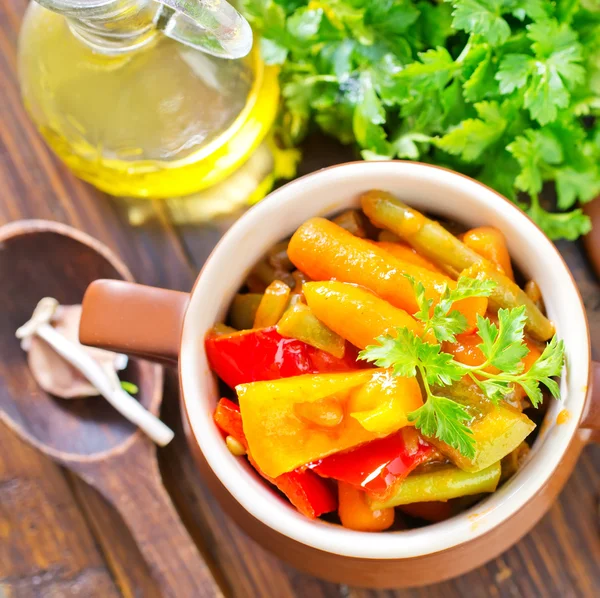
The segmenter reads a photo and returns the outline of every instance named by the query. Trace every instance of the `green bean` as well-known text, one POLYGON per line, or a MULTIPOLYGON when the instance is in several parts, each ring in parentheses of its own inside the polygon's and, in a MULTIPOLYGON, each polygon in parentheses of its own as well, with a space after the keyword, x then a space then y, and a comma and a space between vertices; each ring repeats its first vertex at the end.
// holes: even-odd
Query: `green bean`
POLYGON ((381 242, 400 242, 401 240, 399 236, 395 234, 388 230, 383 229, 378 234, 377 240, 381 242))
POLYGON ((233 299, 229 313, 229 320, 232 326, 239 330, 246 330, 252 328, 257 310, 263 295, 256 293, 249 293, 245 294, 237 294, 233 299))
POLYGON ((222 323, 216 323, 211 330, 211 336, 227 336, 234 333, 239 332, 233 328, 222 323))
POLYGON ((407 241, 420 253, 434 262, 455 278, 462 274, 468 276, 491 279, 498 283, 490 298, 490 304, 496 311, 500 308, 512 308, 525 305, 527 317, 526 330, 536 339, 546 341, 554 334, 554 326, 543 314, 536 305, 518 285, 501 273, 484 258, 472 250, 438 223, 429 219, 419 212, 409 207, 388 193, 380 191, 369 191, 360 198, 364 212, 376 226, 387 228, 407 241))
POLYGON ((416 502, 444 501, 468 495, 495 492, 501 473, 500 463, 496 463, 476 473, 463 471, 453 466, 442 466, 437 468, 411 473, 398 487, 393 496, 383 501, 370 501, 370 508, 374 510, 410 504, 416 502))
POLYGON ((411 208, 386 192, 373 190, 362 195, 361 202, 364 212, 374 225, 389 230, 408 242, 421 254, 431 260, 456 279, 460 272, 474 264, 486 261, 482 257, 464 244, 457 238, 438 223, 426 217, 418 211, 411 208))
POLYGON ((345 347, 345 342, 343 338, 323 324, 320 320, 318 320, 309 307, 302 303, 296 303, 286 311, 280 320, 277 325, 277 331, 283 336, 294 338, 302 341, 310 345, 327 352, 339 358, 344 357, 345 347))
POLYGON ((516 449, 535 428, 534 422, 516 408, 502 401, 497 407, 486 399, 481 391, 474 382, 462 380, 455 384, 445 387, 434 387, 434 392, 438 395, 448 397, 464 406, 472 419, 468 426, 472 432, 475 443, 475 457, 467 458, 455 449, 435 438, 426 438, 434 445, 457 466, 463 470, 471 472, 480 471, 499 461, 516 449))
POLYGON ((475 264, 460 274, 481 280, 492 280, 497 283, 489 298, 489 306, 494 312, 501 308, 514 308, 525 305, 527 318, 525 324, 525 330, 534 338, 540 341, 547 341, 555 334, 555 328, 551 321, 547 319, 528 295, 514 282, 500 272, 492 264, 475 264))

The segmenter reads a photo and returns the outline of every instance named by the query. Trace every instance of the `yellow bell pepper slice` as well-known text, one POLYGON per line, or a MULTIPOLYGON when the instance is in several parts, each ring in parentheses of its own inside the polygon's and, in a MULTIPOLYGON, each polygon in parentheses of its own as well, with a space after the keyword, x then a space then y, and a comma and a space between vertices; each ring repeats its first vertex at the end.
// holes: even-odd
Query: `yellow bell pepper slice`
POLYGON ((393 376, 390 370, 381 370, 366 383, 353 392, 348 405, 348 413, 354 418, 367 430, 374 433, 388 435, 406 426, 414 424, 408 422, 408 414, 422 406, 423 402, 420 388, 416 378, 405 378, 397 376, 393 376))
POLYGON ((240 405, 244 431, 253 458, 266 475, 274 477, 337 452, 345 450, 385 435, 406 425, 406 412, 399 415, 395 410, 401 410, 404 399, 412 412, 422 404, 421 393, 416 381, 382 375, 382 368, 345 373, 305 375, 284 379, 243 384, 236 387, 240 405), (364 412, 380 410, 370 430, 360 424, 359 418, 368 419, 364 412), (381 406, 385 403, 392 406, 387 421, 381 406), (396 389, 398 398, 394 403, 391 390, 384 388, 386 383, 396 389), (353 416, 353 409, 364 413, 358 418, 353 416))

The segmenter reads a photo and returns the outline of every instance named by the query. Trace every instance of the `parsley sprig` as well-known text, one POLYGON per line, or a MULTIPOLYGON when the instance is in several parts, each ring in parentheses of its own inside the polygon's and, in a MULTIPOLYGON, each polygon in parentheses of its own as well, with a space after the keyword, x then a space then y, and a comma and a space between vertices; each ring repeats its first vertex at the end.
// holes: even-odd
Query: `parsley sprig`
POLYGON ((413 316, 424 323, 424 334, 432 333, 438 341, 456 342, 455 336, 467 330, 468 324, 465 316, 457 310, 451 310, 455 302, 472 297, 489 297, 492 291, 496 286, 496 282, 489 280, 479 280, 463 276, 458 278, 455 289, 451 289, 445 284, 438 302, 432 309, 433 300, 426 297, 425 289, 422 283, 416 281, 411 275, 404 275, 412 283, 419 309, 413 316))
POLYGON ((486 359, 481 365, 471 366, 457 362, 451 354, 443 352, 441 345, 426 342, 432 333, 439 342, 457 343, 456 336, 468 328, 463 314, 451 308, 456 301, 470 297, 489 296, 496 283, 460 277, 454 289, 443 288, 439 302, 434 307, 432 299, 426 297, 424 286, 411 278, 419 309, 414 315, 423 323, 424 331, 421 337, 406 328, 397 329, 397 336, 385 335, 377 338, 378 345, 367 346, 358 356, 381 367, 390 368, 394 375, 409 377, 419 376, 426 396, 423 406, 409 414, 409 419, 426 436, 438 438, 469 458, 475 457, 475 442, 468 424, 471 418, 466 407, 449 398, 436 395, 431 387, 450 386, 465 376, 469 377, 492 403, 497 404, 512 393, 515 384, 522 387, 535 408, 543 401, 541 385, 546 386, 555 398, 559 398, 559 386, 552 378, 560 374, 564 361, 564 343, 553 337, 535 363, 525 373, 522 361, 529 351, 524 341, 525 308, 501 309, 498 313, 498 324, 479 315, 477 319, 477 333, 482 342, 478 346, 486 359))
POLYGON ((346 144, 354 142, 365 159, 408 159, 436 163, 473 176, 523 207, 551 238, 574 239, 590 230, 590 221, 577 204, 587 202, 600 193, 600 87, 598 83, 600 75, 600 6, 592 0, 360 0, 241 0, 241 6, 260 37, 260 50, 266 64, 279 65, 283 107, 278 134, 287 144, 297 144, 316 127, 346 144), (558 212, 552 212, 537 198, 546 183, 555 183, 558 212))

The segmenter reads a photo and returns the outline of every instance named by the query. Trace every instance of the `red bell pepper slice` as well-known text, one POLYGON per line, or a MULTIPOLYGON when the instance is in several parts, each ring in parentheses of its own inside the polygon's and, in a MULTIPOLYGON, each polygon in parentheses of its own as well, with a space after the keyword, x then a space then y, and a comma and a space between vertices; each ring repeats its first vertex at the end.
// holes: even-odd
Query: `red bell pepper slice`
POLYGON ((226 398, 221 398, 216 407, 213 417, 215 422, 220 429, 237 440, 244 448, 248 448, 246 439, 243 430, 241 414, 239 405, 226 398))
POLYGON ((350 484, 365 491, 374 497, 384 500, 394 491, 396 484, 400 483, 411 471, 434 455, 434 448, 428 443, 412 428, 406 428, 386 437, 374 440, 350 450, 331 455, 308 466, 322 476, 333 478, 350 484), (412 439, 406 437, 411 433, 412 439))
MULTIPOLYGON (((270 478, 262 472, 248 453, 249 461, 261 476, 278 488, 302 514, 312 519, 316 518, 323 514, 336 510, 337 506, 337 498, 329 483, 308 469, 298 469, 281 475, 276 478, 270 478)), ((226 398, 221 398, 214 413, 214 420, 218 427, 227 434, 232 436, 247 449, 247 443, 243 430, 241 415, 238 405, 226 398)))
POLYGON ((311 519, 315 519, 320 515, 337 510, 337 496, 328 482, 308 469, 297 469, 274 478, 270 478, 261 472, 250 456, 250 461, 260 474, 278 488, 302 514, 311 519))
POLYGON ((365 362, 357 361, 357 349, 347 342, 344 358, 339 358, 298 340, 281 336, 274 327, 236 332, 228 335, 208 335, 205 341, 206 352, 211 369, 230 387, 249 382, 279 379, 305 374, 348 371, 365 367, 365 362))

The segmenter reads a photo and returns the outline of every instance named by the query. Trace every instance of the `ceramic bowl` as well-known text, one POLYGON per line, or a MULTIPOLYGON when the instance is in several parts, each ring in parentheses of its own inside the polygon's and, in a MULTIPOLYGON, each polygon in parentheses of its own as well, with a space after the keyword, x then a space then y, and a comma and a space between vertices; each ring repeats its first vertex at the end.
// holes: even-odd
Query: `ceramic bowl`
POLYGON ((80 336, 84 343, 141 355, 179 361, 182 404, 189 444, 206 479, 223 506, 256 541, 303 570, 336 582, 379 587, 404 587, 434 583, 463 573, 488 561, 516 542, 543 516, 566 481, 585 442, 589 442, 600 427, 600 394, 592 396, 591 379, 600 369, 591 363, 590 336, 584 306, 573 278, 555 246, 524 213, 499 194, 472 179, 438 167, 416 163, 393 161, 348 163, 318 171, 283 186, 239 219, 223 237, 205 264, 190 295, 111 281, 93 283, 86 294, 80 336), (360 194, 373 188, 391 192, 415 208, 472 226, 489 225, 504 231, 512 259, 527 278, 536 280, 544 297, 549 318, 554 321, 559 337, 565 340, 567 368, 561 380, 562 401, 552 402, 540 434, 523 468, 501 488, 473 508, 446 521, 417 529, 378 533, 357 532, 318 520, 311 522, 273 492, 251 469, 245 460, 232 456, 213 422, 212 413, 218 397, 214 376, 208 367, 203 340, 209 328, 224 318, 230 302, 252 267, 274 243, 289 235, 303 222, 313 216, 328 216, 348 208, 358 207, 360 194), (556 420, 559 413, 565 409, 568 416, 556 420))

